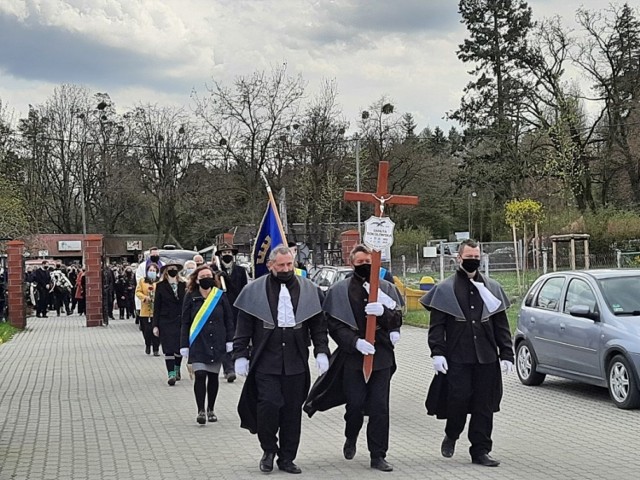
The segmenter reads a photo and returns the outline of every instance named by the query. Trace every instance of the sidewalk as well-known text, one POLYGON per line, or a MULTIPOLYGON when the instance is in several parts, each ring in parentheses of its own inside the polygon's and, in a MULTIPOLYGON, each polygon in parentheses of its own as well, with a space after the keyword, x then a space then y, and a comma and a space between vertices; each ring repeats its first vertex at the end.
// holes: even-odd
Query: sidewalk
MULTIPOLYGON (((263 475, 257 470, 261 453, 257 438, 239 427, 236 406, 243 380, 228 385, 222 378, 216 410, 219 422, 201 427, 195 423, 196 410, 191 381, 183 366, 183 380, 174 387, 167 386, 163 358, 145 355, 142 337, 132 320, 112 320, 108 327, 85 328, 83 316, 28 318, 28 329, 0 348, 0 479, 203 479, 248 479, 263 475)), ((523 387, 514 374, 506 379, 502 411, 495 416, 494 455, 504 463, 494 470, 469 463, 467 438, 461 438, 453 459, 444 459, 438 454, 445 424, 425 415, 424 395, 432 374, 426 346, 426 331, 406 326, 397 351, 399 368, 392 385, 391 444, 388 459, 396 469, 387 474, 369 469, 365 431, 361 432, 356 458, 349 462, 342 457, 343 431, 342 408, 303 419, 302 441, 296 462, 307 479, 345 478, 349 479, 379 477, 449 479, 568 479, 635 478, 640 470, 637 433, 640 429, 640 411, 620 411, 610 404, 606 390, 562 380, 547 379, 541 388, 523 387)), ((276 469, 271 475, 287 477, 276 469)))

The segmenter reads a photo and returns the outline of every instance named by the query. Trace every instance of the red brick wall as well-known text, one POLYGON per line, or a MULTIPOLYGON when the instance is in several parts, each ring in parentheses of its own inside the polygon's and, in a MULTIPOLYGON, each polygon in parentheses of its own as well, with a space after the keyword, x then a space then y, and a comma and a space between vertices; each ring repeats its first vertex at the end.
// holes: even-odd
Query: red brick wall
POLYGON ((341 233, 341 241, 342 257, 344 265, 350 265, 349 260, 349 254, 355 245, 360 244, 359 234, 358 230, 349 230, 341 233))
POLYGON ((7 241, 7 245, 8 291, 9 317, 9 322, 12 326, 22 329, 26 327, 26 303, 24 295, 24 266, 23 262, 24 242, 17 240, 7 241))
POLYGON ((86 270, 86 327, 101 326, 103 318, 102 311, 102 276, 101 267, 103 244, 103 235, 92 234, 86 236, 84 245, 85 249, 84 254, 86 270))

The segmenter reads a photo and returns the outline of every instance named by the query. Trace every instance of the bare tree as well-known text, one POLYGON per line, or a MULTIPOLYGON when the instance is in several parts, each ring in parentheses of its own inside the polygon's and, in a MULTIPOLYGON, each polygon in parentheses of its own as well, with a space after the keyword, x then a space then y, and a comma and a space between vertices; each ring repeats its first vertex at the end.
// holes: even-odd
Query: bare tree
POLYGON ((291 77, 287 72, 286 63, 268 72, 256 72, 249 76, 236 78, 233 87, 229 88, 214 80, 212 85, 207 86, 205 95, 193 94, 196 115, 205 123, 209 136, 209 141, 218 145, 218 160, 237 172, 236 182, 229 194, 234 197, 236 206, 249 213, 253 221, 257 221, 264 207, 263 196, 255 194, 262 189, 260 175, 269 162, 273 161, 277 152, 276 143, 296 121, 300 101, 304 93, 304 83, 301 76, 291 77))

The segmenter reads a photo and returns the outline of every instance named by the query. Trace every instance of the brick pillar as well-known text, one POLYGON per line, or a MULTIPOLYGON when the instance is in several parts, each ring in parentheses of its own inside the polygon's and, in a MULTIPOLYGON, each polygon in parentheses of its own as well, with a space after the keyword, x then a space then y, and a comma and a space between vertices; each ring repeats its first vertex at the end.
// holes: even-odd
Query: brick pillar
POLYGON ((359 238, 359 234, 358 230, 348 230, 341 233, 341 243, 342 257, 344 265, 350 265, 349 260, 349 255, 354 246, 360 242, 359 238))
POLYGON ((9 324, 17 328, 24 329, 26 326, 26 303, 24 293, 24 264, 23 260, 24 246, 24 241, 13 240, 6 243, 7 257, 8 287, 9 324))
POLYGON ((86 236, 83 244, 86 272, 86 327, 101 326, 103 322, 102 305, 102 265, 103 235, 93 234, 86 236))

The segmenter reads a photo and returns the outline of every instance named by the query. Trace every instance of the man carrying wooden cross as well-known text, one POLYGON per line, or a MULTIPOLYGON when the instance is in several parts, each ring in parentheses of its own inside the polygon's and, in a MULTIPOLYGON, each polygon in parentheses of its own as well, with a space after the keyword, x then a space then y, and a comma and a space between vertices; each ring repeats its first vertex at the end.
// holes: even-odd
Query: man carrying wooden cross
POLYGON ((367 443, 371 459, 371 467, 383 471, 393 471, 392 465, 385 460, 389 442, 389 398, 391 378, 396 369, 394 346, 399 340, 402 322, 401 299, 394 285, 380 278, 377 301, 370 302, 370 288, 372 252, 366 245, 356 245, 350 253, 350 262, 355 270, 353 275, 337 283, 328 290, 323 306, 327 316, 329 333, 339 347, 332 357, 330 369, 326 375, 320 378, 310 393, 304 409, 311 416, 316 412, 346 403, 344 457, 349 460, 355 457, 357 439, 363 424, 365 414, 369 416, 367 428, 367 443), (374 345, 365 339, 367 315, 374 315, 377 323, 374 345), (363 370, 363 357, 373 357, 372 372, 367 382, 363 370))

